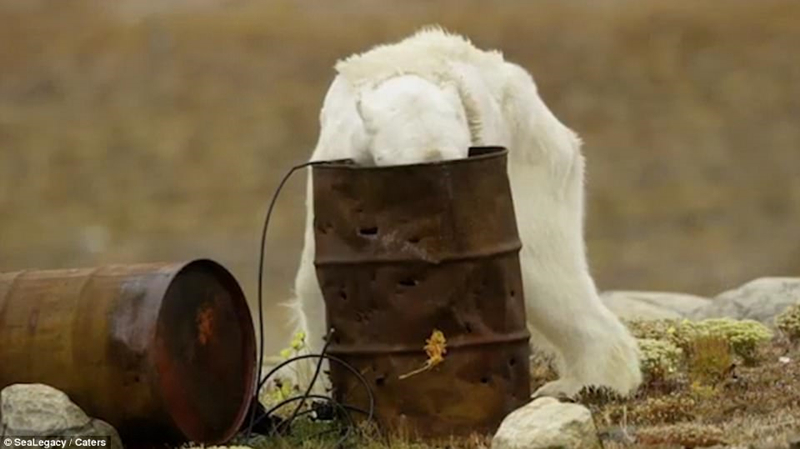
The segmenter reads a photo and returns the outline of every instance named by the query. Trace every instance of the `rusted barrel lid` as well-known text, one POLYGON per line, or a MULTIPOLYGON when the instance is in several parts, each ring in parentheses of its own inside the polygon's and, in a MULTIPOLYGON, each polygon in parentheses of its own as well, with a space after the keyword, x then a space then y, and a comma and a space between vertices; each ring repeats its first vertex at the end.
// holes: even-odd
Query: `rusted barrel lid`
POLYGON ((241 426, 253 394, 255 383, 256 347, 252 320, 244 294, 233 276, 222 266, 210 260, 194 260, 176 271, 165 291, 158 316, 152 358, 155 366, 158 389, 165 408, 175 425, 188 440, 215 444, 229 441, 241 426))

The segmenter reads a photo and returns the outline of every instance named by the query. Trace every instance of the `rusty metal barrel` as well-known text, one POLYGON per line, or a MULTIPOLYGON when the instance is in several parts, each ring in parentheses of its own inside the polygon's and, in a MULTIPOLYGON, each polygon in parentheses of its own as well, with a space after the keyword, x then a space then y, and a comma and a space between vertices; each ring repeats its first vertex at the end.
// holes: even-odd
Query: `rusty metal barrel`
MULTIPOLYGON (((325 300, 327 325, 335 330, 328 352, 346 361, 366 377, 375 395, 377 420, 384 428, 422 437, 438 437, 476 432, 493 432, 507 414, 526 403, 530 398, 529 344, 519 260, 520 244, 506 166, 508 152, 501 147, 472 148, 468 159, 398 166, 368 167, 339 163, 320 164, 313 168, 315 255, 316 272, 325 300), (435 329, 443 333, 447 343, 444 362, 430 370, 401 379, 403 375, 424 366, 427 357, 422 347, 435 329)), ((350 372, 333 363, 329 371, 337 399, 365 408, 367 401, 365 390, 350 372)))
POLYGON ((125 442, 154 441, 189 441, 212 444, 228 441, 240 427, 253 394, 255 382, 256 350, 254 328, 245 298, 235 278, 222 266, 210 260, 196 260, 188 262, 105 266, 97 268, 15 272, 0 274, 0 388, 15 383, 45 383, 63 391, 90 415, 104 420, 116 427, 125 442))

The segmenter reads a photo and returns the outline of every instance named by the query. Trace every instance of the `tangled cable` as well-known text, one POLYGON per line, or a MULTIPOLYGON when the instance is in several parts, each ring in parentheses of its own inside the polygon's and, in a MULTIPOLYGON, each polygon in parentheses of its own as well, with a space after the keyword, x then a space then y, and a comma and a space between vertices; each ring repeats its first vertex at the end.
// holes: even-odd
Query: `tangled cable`
MULTIPOLYGON (((346 419, 349 425, 336 443, 337 447, 346 441, 356 426, 350 412, 360 413, 366 416, 367 421, 372 421, 374 416, 374 395, 367 380, 353 367, 341 359, 326 353, 334 330, 330 330, 325 338, 325 344, 320 354, 305 354, 287 359, 273 368, 262 378, 264 350, 263 284, 266 238, 269 223, 277 198, 288 179, 298 170, 310 166, 326 163, 354 163, 351 159, 332 161, 311 161, 294 166, 286 173, 272 196, 262 228, 259 256, 257 300, 258 306, 259 338, 259 352, 257 372, 258 383, 250 406, 246 437, 249 439, 255 429, 262 430, 270 436, 277 434, 285 429, 290 429, 292 424, 296 419, 313 413, 320 420, 346 419), (339 403, 331 397, 311 393, 322 369, 323 359, 340 365, 356 377, 366 390, 369 400, 369 408, 365 410, 352 405, 339 403), (265 410, 259 399, 261 390, 272 376, 285 366, 307 359, 317 359, 316 367, 311 381, 302 395, 286 399, 265 410), (277 416, 277 411, 292 403, 297 403, 288 419, 282 419, 277 416), (310 410, 300 411, 309 400, 313 402, 310 410), (266 419, 266 425, 260 425, 266 419)), ((317 436, 329 431, 318 432, 317 436)))

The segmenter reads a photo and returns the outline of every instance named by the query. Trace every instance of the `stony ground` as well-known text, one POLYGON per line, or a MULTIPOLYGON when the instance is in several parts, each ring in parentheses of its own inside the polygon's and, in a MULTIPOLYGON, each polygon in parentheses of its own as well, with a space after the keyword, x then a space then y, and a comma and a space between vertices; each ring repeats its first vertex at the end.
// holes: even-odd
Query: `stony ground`
POLYGON ((607 404, 589 404, 607 447, 652 447, 656 445, 671 445, 677 447, 696 447, 716 445, 743 445, 754 444, 760 448, 780 447, 791 438, 797 438, 800 430, 800 351, 797 346, 776 341, 761 350, 759 366, 752 367, 738 366, 715 382, 708 385, 693 384, 690 375, 679 376, 679 381, 667 388, 654 387, 641 392, 639 396, 632 400, 607 404))
MULTIPOLYGON (((585 391, 574 401, 586 405, 590 410, 604 448, 703 447, 751 447, 759 449, 785 449, 800 436, 800 306, 796 306, 786 322, 795 334, 793 342, 786 331, 771 332, 758 323, 726 320, 710 320, 687 325, 675 320, 629 322, 637 338, 673 342, 682 350, 672 353, 643 346, 643 366, 646 382, 634 397, 623 400, 598 391, 585 391), (728 337, 722 338, 714 331, 696 331, 709 323, 715 323, 713 329, 726 329, 728 337), (745 327, 734 327, 747 322, 745 327)), ((263 449, 278 447, 287 449, 332 447, 339 437, 332 428, 303 421, 286 436, 248 441, 250 445, 263 449)), ((437 442, 422 442, 399 438, 386 440, 368 431, 364 436, 347 439, 350 447, 389 448, 489 448, 492 436, 482 435, 437 442)), ((545 360, 537 360, 532 363, 532 390, 555 377, 545 360)))

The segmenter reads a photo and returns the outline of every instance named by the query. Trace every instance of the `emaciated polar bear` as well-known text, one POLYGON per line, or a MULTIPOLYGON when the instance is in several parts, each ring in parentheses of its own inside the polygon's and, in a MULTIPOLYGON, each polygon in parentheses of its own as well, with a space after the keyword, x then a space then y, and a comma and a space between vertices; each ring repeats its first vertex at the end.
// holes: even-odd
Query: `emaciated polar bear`
MULTIPOLYGON (((358 164, 382 166, 465 158, 470 146, 495 145, 509 148, 508 170, 522 247, 520 254, 527 318, 533 344, 552 355, 560 378, 541 387, 533 396, 572 396, 585 386, 606 386, 623 395, 631 393, 642 382, 637 344, 625 327, 601 302, 588 267, 583 235, 584 207, 584 159, 580 150, 581 140, 557 119, 544 104, 530 75, 519 66, 505 61, 500 52, 479 50, 463 37, 447 33, 439 28, 426 28, 397 43, 378 46, 362 54, 349 57, 336 65, 337 75, 329 89, 320 114, 321 132, 311 160, 354 159, 358 164)), ((324 302, 313 265, 314 253, 312 178, 308 175, 305 243, 295 285, 295 297, 291 303, 298 329, 306 333, 309 351, 320 352, 325 332, 324 302)))

